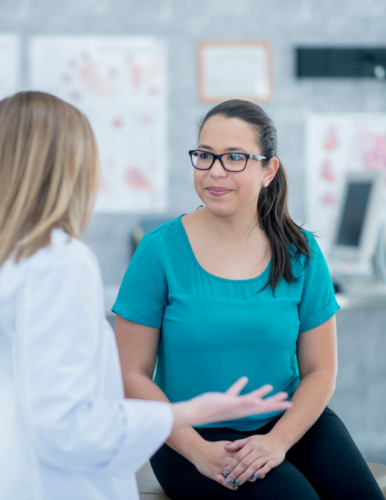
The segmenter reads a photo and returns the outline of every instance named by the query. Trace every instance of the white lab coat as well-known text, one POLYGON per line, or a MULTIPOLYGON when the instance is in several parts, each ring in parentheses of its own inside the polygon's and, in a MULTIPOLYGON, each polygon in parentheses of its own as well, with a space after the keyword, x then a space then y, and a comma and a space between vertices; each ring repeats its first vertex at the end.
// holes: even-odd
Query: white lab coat
POLYGON ((97 261, 92 251, 80 241, 71 238, 61 229, 52 232, 51 245, 17 264, 10 259, 0 269, 0 500, 138 500, 135 473, 160 446, 170 433, 173 421, 172 409, 167 403, 124 400, 118 354, 113 332, 105 318, 102 281, 97 261))

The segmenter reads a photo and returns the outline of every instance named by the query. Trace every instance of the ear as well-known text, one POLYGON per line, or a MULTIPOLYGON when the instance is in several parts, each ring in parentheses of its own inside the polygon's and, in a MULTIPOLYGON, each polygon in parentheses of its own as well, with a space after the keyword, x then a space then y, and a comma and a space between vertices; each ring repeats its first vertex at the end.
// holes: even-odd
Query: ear
POLYGON ((271 158, 267 166, 264 167, 264 175, 262 185, 266 187, 271 183, 277 172, 279 168, 280 164, 279 159, 275 157, 274 157, 272 158, 271 158))

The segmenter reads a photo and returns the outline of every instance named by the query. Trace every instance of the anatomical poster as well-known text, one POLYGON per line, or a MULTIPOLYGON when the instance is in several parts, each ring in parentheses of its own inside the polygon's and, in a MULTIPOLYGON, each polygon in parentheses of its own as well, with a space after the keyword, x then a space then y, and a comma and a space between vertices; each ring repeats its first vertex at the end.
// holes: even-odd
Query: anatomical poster
MULTIPOLYGON (((342 197, 346 173, 350 172, 383 171, 386 178, 386 114, 348 113, 346 114, 314 114, 309 117, 307 123, 305 172, 306 176, 306 228, 316 232, 320 237, 319 242, 324 252, 328 252, 332 242, 342 197)), ((383 219, 386 223, 386 198, 383 210, 383 219)))
POLYGON ((101 161, 101 178, 96 210, 100 213, 136 213, 161 212, 167 209, 166 105, 166 43, 162 40, 150 37, 38 36, 34 36, 30 44, 30 81, 32 88, 51 93, 74 105, 84 112, 89 119, 96 135, 101 161))

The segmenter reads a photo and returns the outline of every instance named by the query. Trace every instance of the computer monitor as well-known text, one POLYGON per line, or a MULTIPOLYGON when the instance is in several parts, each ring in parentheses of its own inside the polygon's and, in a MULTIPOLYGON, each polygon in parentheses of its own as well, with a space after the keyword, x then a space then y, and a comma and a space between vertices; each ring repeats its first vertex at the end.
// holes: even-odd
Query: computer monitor
POLYGON ((338 216, 336 230, 331 251, 330 258, 335 260, 337 259, 352 262, 364 263, 370 261, 374 254, 377 242, 380 224, 380 218, 382 210, 384 179, 382 172, 359 172, 355 173, 349 173, 346 178, 339 215, 338 216))

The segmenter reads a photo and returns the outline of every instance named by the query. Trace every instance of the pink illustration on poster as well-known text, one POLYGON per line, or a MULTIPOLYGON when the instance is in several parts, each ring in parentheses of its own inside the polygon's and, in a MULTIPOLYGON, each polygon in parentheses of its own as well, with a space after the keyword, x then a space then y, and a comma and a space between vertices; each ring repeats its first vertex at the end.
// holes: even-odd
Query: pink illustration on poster
POLYGON ((83 111, 89 119, 95 132, 101 157, 101 184, 96 207, 98 213, 132 213, 161 212, 167 209, 166 109, 166 46, 163 40, 151 37, 38 36, 34 36, 30 44, 31 88, 49 92, 73 104, 83 111))
MULTIPOLYGON (((306 164, 305 168, 306 184, 306 228, 316 232, 320 236, 319 241, 323 251, 327 253, 331 245, 343 189, 346 173, 350 172, 382 170, 386 174, 386 114, 366 114, 348 113, 346 114, 313 114, 307 119, 306 148, 306 164)), ((383 220, 386 220, 386 198, 383 207, 383 220)))

